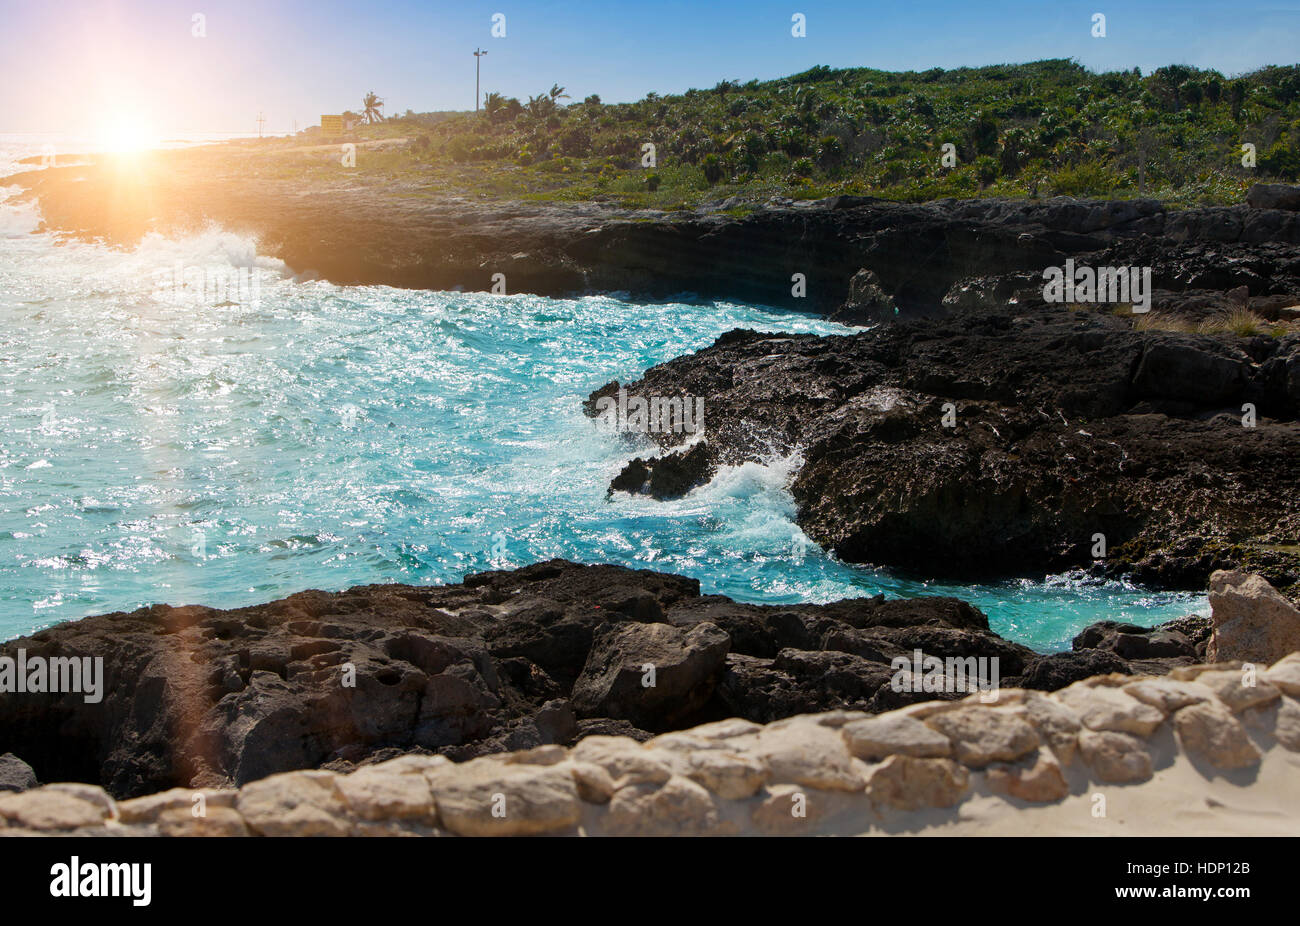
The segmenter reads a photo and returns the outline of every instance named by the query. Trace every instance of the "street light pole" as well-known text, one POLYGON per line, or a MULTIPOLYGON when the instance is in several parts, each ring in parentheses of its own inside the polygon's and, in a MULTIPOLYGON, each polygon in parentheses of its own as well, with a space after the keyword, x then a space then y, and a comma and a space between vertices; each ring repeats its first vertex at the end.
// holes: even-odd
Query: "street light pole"
POLYGON ((480 58, 489 52, 477 48, 473 54, 476 58, 476 82, 475 105, 475 112, 479 112, 479 95, 480 85, 479 81, 480 65, 480 58))

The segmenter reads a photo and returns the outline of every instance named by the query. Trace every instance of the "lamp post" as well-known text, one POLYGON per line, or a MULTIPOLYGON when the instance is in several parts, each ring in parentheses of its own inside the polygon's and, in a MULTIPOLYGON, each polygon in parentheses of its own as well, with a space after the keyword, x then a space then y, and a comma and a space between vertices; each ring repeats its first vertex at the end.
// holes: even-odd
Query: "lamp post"
POLYGON ((476 82, 475 105, 475 112, 479 112, 479 91, 480 87, 479 83, 480 63, 481 57, 487 54, 487 51, 476 48, 475 52, 473 53, 476 58, 476 82))

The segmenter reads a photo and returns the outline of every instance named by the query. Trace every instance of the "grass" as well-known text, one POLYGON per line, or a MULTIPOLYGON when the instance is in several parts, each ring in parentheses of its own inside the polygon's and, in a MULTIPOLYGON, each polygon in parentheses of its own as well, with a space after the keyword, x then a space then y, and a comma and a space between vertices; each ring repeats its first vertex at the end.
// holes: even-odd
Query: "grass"
POLYGON ((1117 308, 1113 314, 1130 319, 1133 329, 1141 331, 1165 331, 1189 334, 1228 335, 1245 338, 1261 335, 1281 337, 1291 332, 1293 327, 1282 323, 1272 323, 1246 308, 1238 308, 1197 321, 1173 312, 1153 311, 1145 313, 1134 313, 1129 309, 1117 308))

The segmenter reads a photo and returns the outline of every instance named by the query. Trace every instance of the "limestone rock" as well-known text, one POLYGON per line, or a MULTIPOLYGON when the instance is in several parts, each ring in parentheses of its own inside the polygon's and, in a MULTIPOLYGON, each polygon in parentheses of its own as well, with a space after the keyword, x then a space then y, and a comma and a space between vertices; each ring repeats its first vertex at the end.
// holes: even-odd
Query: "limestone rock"
POLYGON ((604 767, 591 762, 573 761, 568 766, 574 779, 578 794, 581 800, 591 803, 603 804, 608 803, 617 789, 614 779, 604 767))
POLYGON ((1031 765, 996 765, 989 768, 985 774, 991 790, 1029 802, 1043 803, 1061 800, 1069 794, 1069 788, 1057 759, 1047 751, 1039 750, 1031 765))
POLYGON ((1165 716, 1163 712, 1150 704, 1137 700, 1115 687, 1077 683, 1055 694, 1060 701, 1076 713, 1085 727, 1097 731, 1109 731, 1129 733, 1144 737, 1150 735, 1163 721, 1165 716))
POLYGON ((1253 678, 1254 684, 1244 684, 1245 675, 1241 670, 1206 671, 1198 677, 1197 681, 1214 691, 1215 695, 1235 714, 1247 709, 1269 703, 1280 696, 1278 688, 1260 678, 1257 672, 1253 678))
POLYGON ((1274 664, 1262 675, 1263 679, 1286 694, 1293 696, 1300 696, 1300 653, 1293 653, 1274 664))
POLYGON ((1207 647, 1206 661, 1236 660, 1270 664, 1300 649, 1300 612, 1263 578, 1236 570, 1228 571, 1220 570, 1211 575, 1209 598, 1213 631, 1207 647))
POLYGON ((360 769, 355 772, 334 778, 334 785, 353 816, 367 821, 390 820, 418 820, 433 824, 437 822, 430 786, 422 774, 401 773, 379 765, 360 769))
POLYGON ((1093 771, 1101 781, 1109 783, 1129 783, 1149 780, 1153 774, 1152 758, 1140 740, 1129 734, 1119 732, 1083 730, 1079 736, 1079 746, 1082 759, 1093 771))
POLYGON ((1077 716, 1053 697, 1036 692, 1025 698, 1016 712, 1028 722, 1050 748, 1061 764, 1068 765, 1073 762, 1077 749, 1077 738, 1082 725, 1077 716))
POLYGON ((225 806, 209 807, 203 816, 195 817, 190 809, 174 807, 163 810, 156 818, 159 835, 171 837, 213 836, 222 837, 241 837, 250 835, 248 828, 239 813, 231 807, 225 806))
POLYGON ((1277 742, 1289 751, 1300 752, 1300 703, 1289 697, 1283 697, 1276 718, 1274 733, 1277 742))
POLYGON ((852 755, 865 760, 876 761, 892 754, 908 755, 918 757, 946 757, 951 755, 952 745, 946 736, 921 721, 905 715, 891 713, 848 723, 843 727, 842 734, 852 755))
POLYGON ((796 784, 824 790, 859 791, 865 783, 862 774, 853 764, 852 757, 839 732, 809 721, 801 720, 797 723, 771 724, 749 741, 749 737, 737 742, 737 746, 746 749, 750 755, 765 762, 769 770, 769 782, 796 784))
POLYGON ((592 763, 604 769, 612 779, 616 789, 635 784, 661 784, 667 781, 673 772, 670 765, 650 750, 628 737, 602 736, 588 736, 578 742, 571 754, 574 760, 592 763))
POLYGON ((278 774, 250 783, 242 788, 235 802, 236 809, 253 832, 265 836, 347 836, 350 830, 346 805, 334 786, 335 773, 316 771, 299 771, 278 774))
POLYGON ((1039 747, 1040 739, 1033 727, 1012 712, 979 707, 964 707, 957 710, 937 714, 927 718, 925 722, 953 742, 955 758, 969 766, 979 768, 993 762, 1011 762, 1039 747))
POLYGON ((108 816, 101 804, 71 792, 61 791, 47 786, 23 792, 0 795, 0 816, 11 825, 40 832, 63 831, 102 825, 108 816))
POLYGON ((916 810, 929 807, 951 807, 960 801, 969 785, 969 773, 965 767, 948 758, 922 758, 899 755, 890 757, 871 770, 866 787, 866 794, 874 803, 904 810, 916 810))
POLYGON ((530 835, 567 830, 579 821, 581 810, 576 784, 570 771, 562 766, 512 765, 490 757, 474 760, 444 771, 432 773, 429 779, 442 825, 453 832, 464 836, 511 835, 530 835))
POLYGON ((680 776, 674 776, 662 784, 643 783, 620 789, 612 798, 604 822, 608 832, 615 835, 633 834, 654 836, 707 835, 719 828, 718 812, 712 797, 705 788, 695 782, 680 776))
POLYGON ((1157 709, 1167 715, 1185 706, 1211 699, 1215 695, 1211 689, 1197 682, 1176 680, 1169 678, 1150 678, 1132 682, 1121 689, 1130 696, 1157 709))
POLYGON ((203 799, 202 806, 209 811, 215 807, 232 808, 239 792, 232 790, 174 788, 155 794, 119 802, 117 806, 119 820, 124 824, 144 824, 156 822, 161 813, 168 810, 183 810, 188 813, 199 803, 194 798, 201 794, 203 799))
POLYGON ((1217 701, 1206 701, 1182 708, 1174 716, 1175 728, 1180 742, 1184 749, 1203 757, 1216 767, 1224 769, 1243 768, 1260 762, 1261 754, 1233 713, 1217 701))
POLYGON ((768 772, 765 764, 758 760, 738 753, 716 750, 694 752, 687 757, 688 777, 723 799, 745 799, 756 793, 766 781, 768 772))
POLYGON ((56 792, 69 795, 97 806, 105 819, 118 817, 116 803, 107 793, 104 789, 98 786, 79 782, 65 782, 45 785, 45 792, 56 792))
POLYGON ((509 764, 540 765, 546 766, 560 764, 567 756, 567 752, 564 747, 554 744, 548 744, 508 754, 502 758, 509 764))
POLYGON ((791 784, 775 784, 767 788, 762 799, 753 809, 751 818, 756 828, 769 835, 802 835, 808 833, 825 818, 828 798, 825 793, 791 784))

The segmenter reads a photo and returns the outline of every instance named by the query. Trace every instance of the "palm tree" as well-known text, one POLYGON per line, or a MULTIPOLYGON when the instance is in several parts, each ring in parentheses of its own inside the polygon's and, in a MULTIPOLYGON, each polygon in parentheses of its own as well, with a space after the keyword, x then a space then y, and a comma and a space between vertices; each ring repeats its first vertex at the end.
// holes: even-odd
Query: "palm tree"
POLYGON ((549 92, 549 96, 552 101, 556 101, 561 98, 569 98, 569 95, 565 91, 566 88, 562 87, 554 83, 549 92))
POLYGON ((541 120, 554 113, 557 105, 554 97, 549 96, 544 95, 530 96, 526 108, 530 115, 537 120, 541 120))
POLYGON ((368 91, 363 98, 363 118, 365 123, 369 124, 383 121, 384 117, 380 111, 384 104, 383 100, 378 97, 373 91, 368 91))
POLYGON ((506 103, 505 99, 502 94, 495 92, 487 92, 484 98, 484 110, 489 120, 495 123, 497 114, 504 110, 506 103))

